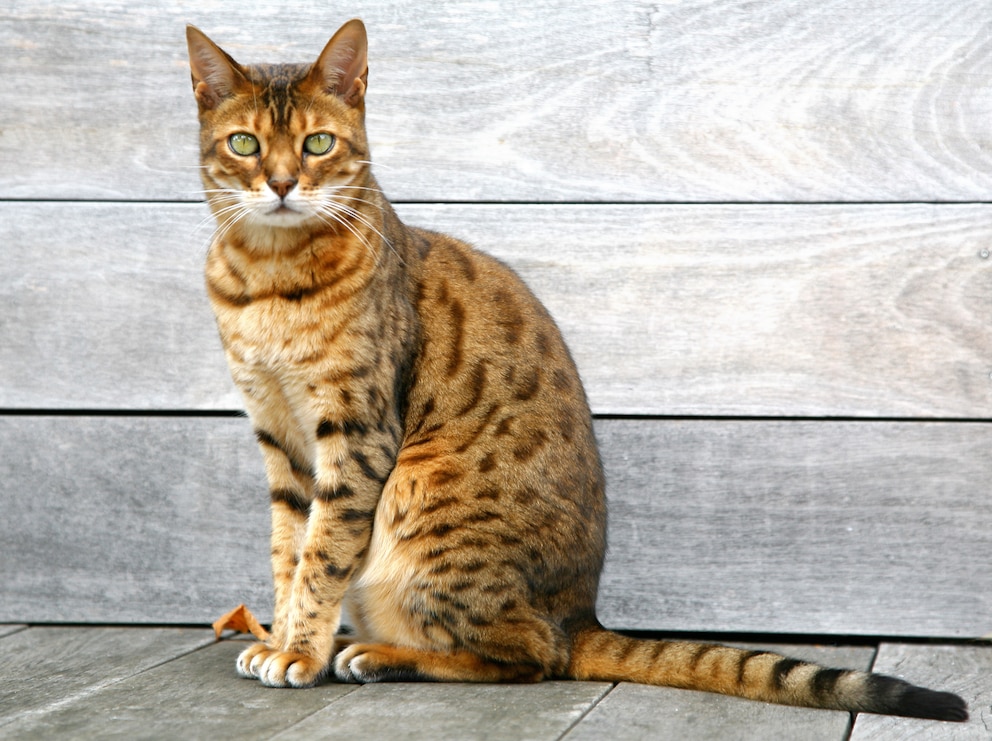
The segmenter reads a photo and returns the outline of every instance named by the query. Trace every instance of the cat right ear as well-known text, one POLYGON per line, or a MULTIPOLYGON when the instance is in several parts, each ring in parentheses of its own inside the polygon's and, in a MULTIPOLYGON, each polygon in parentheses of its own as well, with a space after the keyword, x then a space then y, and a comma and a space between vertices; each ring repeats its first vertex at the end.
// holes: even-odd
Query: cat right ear
POLYGON ((343 25, 328 42, 311 71, 311 80, 329 94, 337 95, 354 109, 362 106, 367 85, 368 70, 367 57, 367 36, 365 27, 360 19, 352 19, 343 25))
POLYGON ((187 25, 186 32, 194 93, 201 108, 212 109, 245 86, 249 84, 236 61, 220 48, 195 26, 187 25))

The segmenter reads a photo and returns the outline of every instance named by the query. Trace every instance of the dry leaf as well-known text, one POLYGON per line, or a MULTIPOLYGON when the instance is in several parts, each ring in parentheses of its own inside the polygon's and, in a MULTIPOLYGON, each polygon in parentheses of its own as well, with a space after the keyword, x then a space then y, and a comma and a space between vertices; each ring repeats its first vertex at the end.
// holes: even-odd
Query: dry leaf
POLYGON ((241 633, 250 633, 260 640, 265 640, 269 637, 269 633, 258 621, 245 605, 243 603, 223 616, 213 623, 213 628, 218 639, 226 628, 241 633))

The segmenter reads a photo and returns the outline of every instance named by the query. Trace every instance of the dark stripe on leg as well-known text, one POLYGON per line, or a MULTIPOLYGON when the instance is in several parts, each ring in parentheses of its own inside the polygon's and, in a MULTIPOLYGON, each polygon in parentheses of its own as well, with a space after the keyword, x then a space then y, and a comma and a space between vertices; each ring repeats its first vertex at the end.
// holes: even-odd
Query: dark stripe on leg
POLYGON ((379 475, 369 462, 366 456, 360 451, 351 451, 350 456, 358 465, 364 476, 370 480, 383 486, 388 476, 379 475))
POLYGON ((345 485, 332 489, 321 489, 317 491, 316 498, 324 502, 327 502, 342 499, 350 498, 355 496, 355 492, 345 485))
POLYGON ((270 496, 273 503, 282 503, 287 505, 295 511, 305 516, 309 513, 310 503, 304 496, 292 490, 281 489, 270 492, 270 496))
POLYGON ((272 448, 280 452, 286 457, 290 464, 291 469, 299 475, 312 478, 313 474, 311 467, 302 463, 294 458, 287 450, 285 446, 273 436, 264 430, 258 429, 254 433, 259 444, 265 446, 272 448))
POLYGON ((363 422, 356 420, 344 420, 339 422, 334 420, 324 419, 319 424, 316 430, 316 435, 319 440, 336 434, 343 434, 347 436, 357 435, 362 436, 366 435, 368 431, 368 427, 363 422))
POLYGON ((371 510, 345 509, 341 514, 341 519, 345 522, 370 522, 374 519, 375 509, 371 510))

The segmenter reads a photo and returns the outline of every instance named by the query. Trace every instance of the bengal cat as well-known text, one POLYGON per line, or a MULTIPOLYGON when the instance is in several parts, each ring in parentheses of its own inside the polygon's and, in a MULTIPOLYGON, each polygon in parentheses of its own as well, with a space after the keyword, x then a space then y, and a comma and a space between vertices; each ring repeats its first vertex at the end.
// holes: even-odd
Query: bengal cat
POLYGON ((493 682, 560 678, 637 682, 709 691, 785 704, 955 720, 968 717, 963 699, 878 675, 828 669, 769 653, 685 642, 634 639, 601 628, 594 611, 605 547, 604 481, 585 395, 570 354, 547 311, 509 268, 455 239, 402 224, 371 173, 364 121, 368 46, 363 23, 352 19, 336 33, 312 65, 241 66, 193 26, 187 29, 193 86, 199 110, 202 177, 218 227, 206 260, 206 283, 233 378, 242 393, 263 456, 270 490, 275 611, 271 639, 249 646, 237 660, 238 672, 272 686, 310 687, 331 674, 346 682, 413 680, 493 682), (345 600, 358 638, 335 637, 345 600))

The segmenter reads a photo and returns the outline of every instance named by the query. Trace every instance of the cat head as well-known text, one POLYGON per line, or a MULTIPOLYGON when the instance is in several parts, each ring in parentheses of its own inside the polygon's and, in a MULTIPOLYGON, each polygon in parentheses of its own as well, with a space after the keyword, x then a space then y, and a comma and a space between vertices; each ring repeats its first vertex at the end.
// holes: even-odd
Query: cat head
POLYGON ((202 176, 208 202, 221 224, 239 224, 273 229, 295 228, 311 224, 340 222, 369 180, 368 146, 364 126, 364 101, 367 82, 367 39, 364 25, 357 19, 342 25, 312 65, 241 65, 195 27, 186 27, 193 88, 199 109, 202 176))

